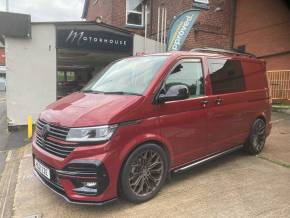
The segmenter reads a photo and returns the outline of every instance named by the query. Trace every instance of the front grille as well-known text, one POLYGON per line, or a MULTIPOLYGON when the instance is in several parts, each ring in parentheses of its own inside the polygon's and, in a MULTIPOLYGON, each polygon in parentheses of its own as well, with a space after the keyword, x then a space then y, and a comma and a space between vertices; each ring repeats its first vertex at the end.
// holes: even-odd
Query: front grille
MULTIPOLYGON (((49 124, 49 130, 50 128, 49 135, 53 137, 61 140, 65 140, 67 135, 69 131, 69 128, 61 127, 53 125, 51 125, 49 124)), ((49 123, 44 122, 39 119, 37 122, 37 129, 40 130, 41 133, 43 126, 48 124, 49 123)))
POLYGON ((46 123, 46 122, 39 120, 37 121, 36 130, 36 138, 35 140, 36 144, 44 150, 56 156, 64 158, 68 156, 74 149, 75 148, 75 144, 68 144, 65 140, 69 130, 68 128, 60 127, 46 123), (49 131, 48 131, 46 136, 44 138, 42 134, 43 126, 48 125, 49 125, 49 131), (50 140, 54 138, 55 140, 50 140), (63 141, 62 143, 59 141, 63 141))

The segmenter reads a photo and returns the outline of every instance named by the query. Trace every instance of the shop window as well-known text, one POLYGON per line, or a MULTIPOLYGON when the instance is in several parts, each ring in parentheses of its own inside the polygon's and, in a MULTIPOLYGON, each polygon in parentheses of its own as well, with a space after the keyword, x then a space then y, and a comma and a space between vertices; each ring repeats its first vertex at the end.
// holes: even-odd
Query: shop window
POLYGON ((245 90, 245 84, 242 66, 240 61, 236 60, 211 59, 209 59, 209 63, 210 77, 212 86, 212 90, 213 94, 218 94, 231 93, 240 92, 245 90))
POLYGON ((76 81, 75 80, 75 72, 68 71, 67 73, 66 71, 67 81, 68 82, 76 81))
POLYGON ((144 9, 143 0, 126 0, 126 25, 130 26, 139 27, 143 27, 144 25, 144 9))
POLYGON ((65 72, 63 71, 58 71, 57 74, 57 81, 60 82, 64 82, 65 80, 65 72))

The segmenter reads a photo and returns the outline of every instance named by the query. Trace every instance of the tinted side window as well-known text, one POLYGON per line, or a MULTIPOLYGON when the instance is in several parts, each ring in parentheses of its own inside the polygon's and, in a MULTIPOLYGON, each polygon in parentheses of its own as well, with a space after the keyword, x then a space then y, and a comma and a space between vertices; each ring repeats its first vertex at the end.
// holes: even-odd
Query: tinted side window
POLYGON ((245 90, 245 84, 243 70, 240 61, 236 60, 211 59, 208 60, 209 64, 210 75, 211 81, 213 94, 220 94, 229 93, 240 92, 245 90))
POLYGON ((190 94, 191 98, 192 97, 200 96, 204 94, 204 81, 201 62, 198 60, 190 62, 185 62, 178 65, 175 68, 168 77, 165 84, 165 90, 168 90, 171 86, 180 84, 185 85, 188 87, 190 94))

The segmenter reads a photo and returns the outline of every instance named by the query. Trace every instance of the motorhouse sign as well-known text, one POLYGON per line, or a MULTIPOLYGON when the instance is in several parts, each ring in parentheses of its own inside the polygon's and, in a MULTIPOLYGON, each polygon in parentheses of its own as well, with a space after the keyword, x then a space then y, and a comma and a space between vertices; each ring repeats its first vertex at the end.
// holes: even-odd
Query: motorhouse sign
POLYGON ((57 48, 61 48, 78 49, 94 51, 98 50, 107 51, 111 51, 129 53, 131 54, 133 51, 133 38, 130 34, 128 36, 106 31, 101 30, 101 31, 78 30, 68 29, 61 29, 57 31, 57 48))

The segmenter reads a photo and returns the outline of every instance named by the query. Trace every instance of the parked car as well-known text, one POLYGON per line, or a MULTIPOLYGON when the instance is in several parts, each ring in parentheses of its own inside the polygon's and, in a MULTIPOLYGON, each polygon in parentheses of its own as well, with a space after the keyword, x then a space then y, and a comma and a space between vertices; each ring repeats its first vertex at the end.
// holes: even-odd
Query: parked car
POLYGON ((244 148, 249 154, 258 154, 264 148, 266 137, 270 134, 271 126, 271 100, 266 75, 265 62, 260 60, 249 54, 239 53, 231 51, 210 49, 196 49, 190 52, 177 52, 131 57, 114 62, 97 75, 82 91, 74 93, 48 106, 40 115, 33 141, 33 161, 36 175, 44 184, 70 202, 75 203, 100 205, 110 202, 120 196, 134 203, 144 202, 154 197, 162 187, 167 177, 174 173, 182 172, 204 162, 236 150, 244 148))

